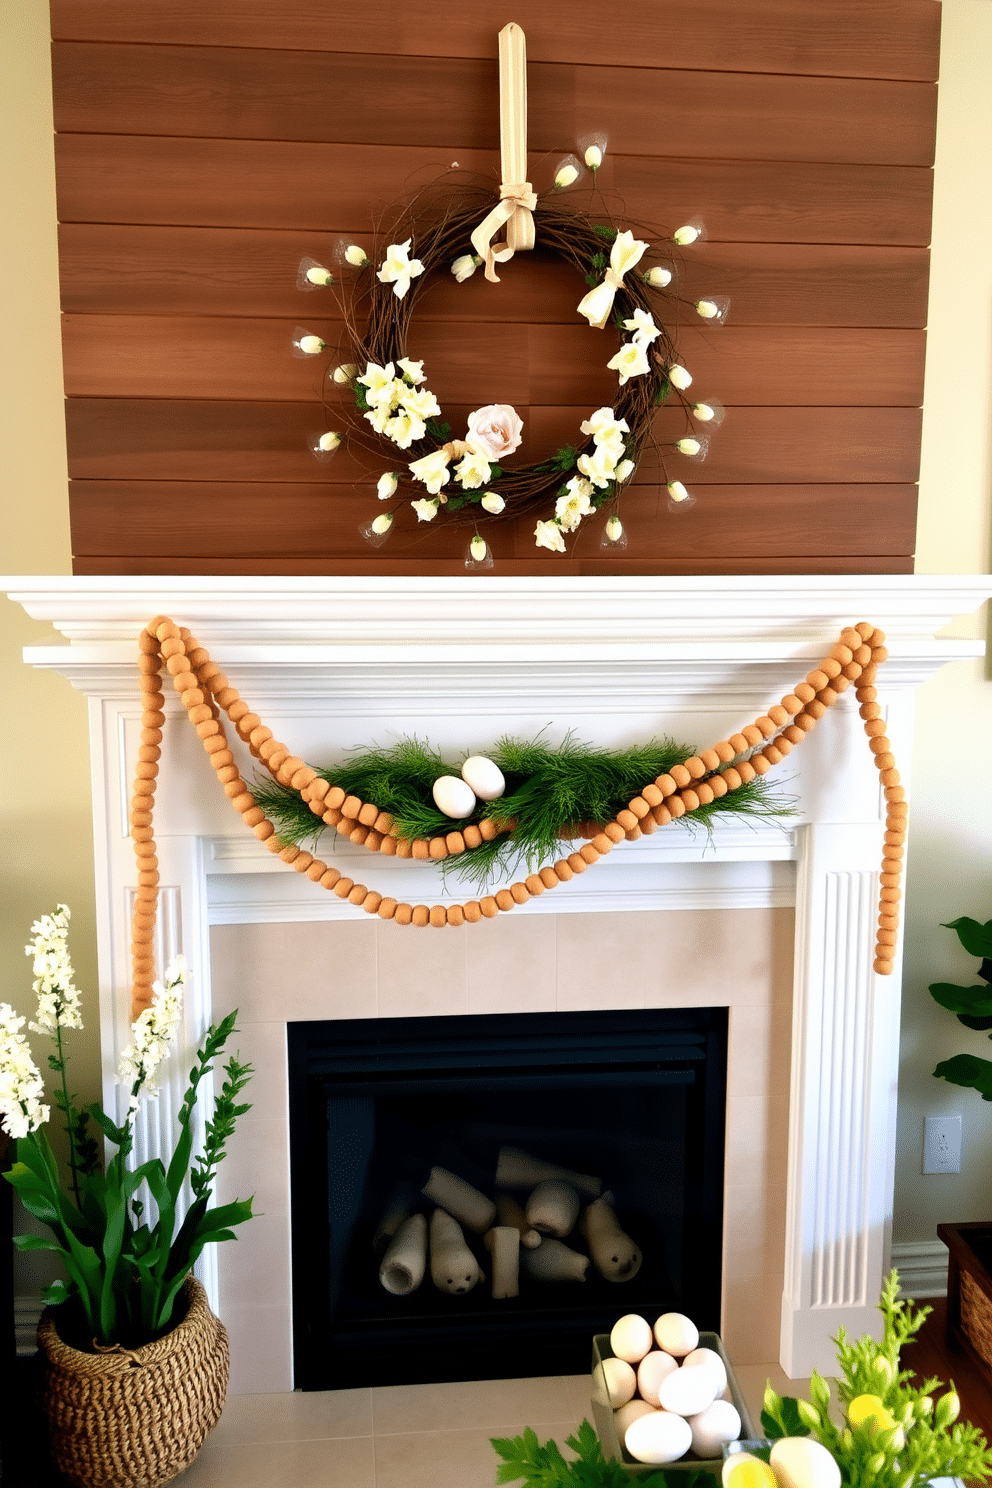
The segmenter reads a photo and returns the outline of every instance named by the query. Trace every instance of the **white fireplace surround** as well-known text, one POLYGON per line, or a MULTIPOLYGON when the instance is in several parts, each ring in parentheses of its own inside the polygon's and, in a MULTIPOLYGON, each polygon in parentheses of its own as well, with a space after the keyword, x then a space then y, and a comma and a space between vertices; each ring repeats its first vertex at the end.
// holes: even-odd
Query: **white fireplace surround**
MULTIPOLYGON (((866 619, 885 628, 890 656, 877 682, 900 771, 909 783, 914 688, 948 661, 982 654, 981 642, 936 637, 951 617, 972 612, 992 591, 985 576, 911 576, 679 578, 15 578, 0 583, 31 617, 52 622, 69 644, 26 648, 27 663, 60 673, 89 697, 102 1037, 107 1102, 117 1099, 111 1075, 127 1035, 128 911, 135 873, 127 826, 127 798, 141 725, 134 638, 146 620, 160 612, 189 627, 275 734, 311 763, 332 764, 352 747, 416 733, 457 755, 485 751, 502 733, 558 739, 571 728, 581 741, 613 746, 664 735, 701 748, 740 728, 789 691, 833 645, 842 626, 866 619)), ((851 692, 777 771, 796 811, 780 824, 717 826, 710 840, 674 826, 620 848, 582 877, 513 912, 519 916, 609 910, 794 906, 796 918, 785 1267, 781 1314, 781 1363, 793 1378, 830 1365, 838 1325, 860 1333, 875 1327, 874 1304, 890 1258, 900 977, 876 978, 871 968, 884 804, 851 692)), ((184 1033, 190 1049, 210 1020, 210 925, 363 917, 362 913, 274 860, 231 812, 177 698, 169 697, 156 823, 162 878, 158 965, 181 947, 194 971, 184 1033)), ((445 896, 434 865, 383 859, 344 843, 333 859, 379 892, 429 904, 445 896)), ((140 1157, 163 1149, 178 1105, 186 1062, 182 1061, 139 1132, 140 1157)), ((204 1275, 215 1296, 226 1247, 216 1247, 204 1275)))

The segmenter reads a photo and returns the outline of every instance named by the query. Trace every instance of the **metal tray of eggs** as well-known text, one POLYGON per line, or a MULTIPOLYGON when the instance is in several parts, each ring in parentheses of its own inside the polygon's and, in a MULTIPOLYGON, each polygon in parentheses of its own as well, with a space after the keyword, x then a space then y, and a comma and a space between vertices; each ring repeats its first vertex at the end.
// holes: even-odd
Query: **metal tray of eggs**
MULTIPOLYGON (((629 1404, 636 1406, 638 1400, 627 1400, 625 1391, 610 1391, 610 1366, 603 1367, 603 1361, 617 1357, 611 1344, 611 1334, 600 1334, 593 1337, 592 1364, 592 1412, 605 1458, 622 1462, 632 1476, 647 1475, 662 1465, 668 1470, 702 1469, 720 1475, 723 1464, 723 1439, 718 1428, 711 1438, 713 1455, 698 1455, 690 1449, 684 1455, 664 1460, 664 1440, 660 1459, 649 1462, 638 1461, 624 1446, 620 1433, 626 1423, 615 1412, 629 1404)), ((740 1419, 739 1439, 753 1439, 757 1434, 720 1336, 712 1332, 699 1332, 696 1348, 709 1350, 718 1356, 726 1372, 726 1388, 721 1387, 716 1397, 718 1401, 728 1396, 740 1419)), ((664 1351, 652 1347, 649 1357, 664 1351)), ((651 1408, 648 1404, 642 1411, 646 1417, 651 1408)))

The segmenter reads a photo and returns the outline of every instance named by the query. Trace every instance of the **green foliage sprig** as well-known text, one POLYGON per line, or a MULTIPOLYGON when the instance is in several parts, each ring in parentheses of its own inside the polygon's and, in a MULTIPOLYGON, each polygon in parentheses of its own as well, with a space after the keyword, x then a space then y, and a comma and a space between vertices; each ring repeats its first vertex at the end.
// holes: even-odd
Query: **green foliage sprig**
POLYGON ((588 1421, 584 1419, 575 1435, 566 1438, 566 1445, 575 1455, 575 1460, 566 1460, 556 1442, 549 1440, 542 1448, 533 1429, 529 1428, 515 1438, 491 1439, 494 1449, 503 1460, 496 1472, 496 1484, 507 1484, 523 1479, 528 1488, 627 1488, 635 1481, 643 1488, 701 1488, 703 1483, 712 1483, 711 1475, 701 1470, 668 1473, 663 1469, 634 1478, 619 1461, 604 1459, 598 1437, 588 1421))
MULTIPOLYGON (((953 1013, 964 1026, 974 1031, 989 1031, 992 1027, 992 920, 982 923, 967 917, 961 917, 943 926, 955 931, 961 944, 968 953, 982 959, 977 974, 983 985, 965 986, 947 983, 931 983, 928 989, 935 1001, 953 1013)), ((992 1101, 992 1061, 972 1054, 960 1054, 939 1063, 933 1072, 934 1076, 963 1087, 976 1089, 985 1101, 992 1101)))
MULTIPOLYGON (((429 838, 486 818, 497 823, 516 822, 513 832, 443 861, 441 869, 480 886, 524 863, 533 867, 561 855, 562 833, 580 822, 609 822, 647 782, 689 758, 693 749, 664 740, 613 752, 578 744, 569 734, 560 746, 502 737, 489 753, 506 778, 506 793, 496 801, 479 804, 471 816, 456 823, 436 808, 430 789, 439 775, 458 774, 461 766, 447 762, 436 749, 417 739, 404 739, 389 748, 362 750, 341 767, 316 773, 362 801, 371 801, 394 817, 394 830, 405 839, 429 838)), ((273 823, 281 840, 299 846, 317 840, 324 826, 295 791, 266 779, 252 787, 253 797, 273 823)), ((752 820, 792 814, 789 805, 776 797, 760 776, 678 820, 708 828, 716 816, 730 814, 752 820)))
POLYGON ((943 1475, 981 1482, 992 1475, 992 1455, 982 1434, 972 1425, 957 1421, 961 1405, 952 1385, 935 1401, 932 1395, 942 1384, 935 1376, 913 1386, 914 1372, 899 1368, 901 1348, 913 1339, 931 1309, 914 1309, 898 1299, 898 1273, 891 1271, 878 1304, 885 1328, 880 1343, 868 1336, 851 1343, 842 1328, 835 1339, 840 1370, 836 1391, 847 1421, 839 1427, 830 1417, 831 1386, 815 1371, 810 1381, 810 1401, 780 1396, 767 1384, 760 1424, 770 1438, 811 1434, 836 1458, 845 1488, 904 1488, 943 1475))

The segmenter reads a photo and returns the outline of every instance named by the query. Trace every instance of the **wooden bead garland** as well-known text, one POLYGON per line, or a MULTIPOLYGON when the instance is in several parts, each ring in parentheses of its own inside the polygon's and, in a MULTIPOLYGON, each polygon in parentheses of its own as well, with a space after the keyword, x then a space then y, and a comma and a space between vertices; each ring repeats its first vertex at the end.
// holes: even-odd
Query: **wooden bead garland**
POLYGON ((580 823, 575 834, 590 838, 579 851, 483 899, 448 905, 412 906, 369 890, 301 848, 281 842, 238 771, 219 714, 222 709, 253 756, 275 780, 298 791, 316 817, 348 838, 385 855, 439 861, 513 831, 516 823, 484 820, 429 840, 405 841, 394 836, 392 816, 328 783, 273 737, 186 628, 158 615, 139 635, 139 686, 143 696, 142 734, 132 796, 131 831, 139 873, 132 918, 132 1018, 153 1001, 154 960, 150 950, 157 908, 159 876, 152 821, 164 719, 163 662, 226 794, 251 831, 294 870, 373 915, 405 925, 440 927, 475 922, 508 911, 584 872, 622 840, 634 840, 765 773, 799 743, 852 681, 887 804, 884 857, 880 877, 878 928, 873 969, 881 975, 892 973, 907 813, 905 797, 876 699, 876 667, 887 658, 884 633, 866 622, 845 629, 830 654, 789 694, 741 732, 697 754, 649 783, 608 824, 580 823))

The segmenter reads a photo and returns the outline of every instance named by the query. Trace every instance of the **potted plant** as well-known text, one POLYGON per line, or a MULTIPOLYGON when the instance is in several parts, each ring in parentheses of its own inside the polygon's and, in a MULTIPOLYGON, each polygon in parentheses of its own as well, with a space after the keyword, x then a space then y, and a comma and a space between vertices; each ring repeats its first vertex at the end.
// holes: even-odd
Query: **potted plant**
POLYGON ((79 1488, 149 1488, 168 1482, 190 1463, 221 1413, 229 1374, 226 1331, 212 1313, 191 1267, 207 1243, 233 1238, 233 1227, 251 1217, 251 1200, 210 1208, 215 1177, 238 1117, 250 1107, 237 1101, 253 1070, 231 1057, 198 1153, 194 1156, 193 1117, 204 1080, 234 1029, 236 1013, 209 1029, 197 1051, 177 1121, 178 1137, 168 1166, 159 1159, 132 1164, 134 1121, 142 1100, 155 1093, 157 1071, 170 1048, 181 1014, 185 966, 179 957, 132 1028, 132 1042, 121 1057, 118 1077, 130 1094, 120 1125, 95 1104, 81 1110, 69 1090, 66 1034, 81 1027, 80 1000, 67 947, 69 910, 63 905, 34 923, 27 953, 33 957, 37 1011, 30 1029, 53 1040, 47 1064, 55 1076, 54 1100, 69 1140, 66 1182, 44 1130, 50 1113, 42 1078, 22 1029, 25 1019, 0 1003, 0 1119, 16 1143, 16 1162, 6 1176, 27 1208, 51 1233, 16 1237, 18 1248, 56 1252, 67 1276, 47 1288, 38 1341, 44 1363, 44 1398, 54 1463, 79 1488), (89 1123, 93 1122, 113 1152, 105 1163, 89 1123))
MULTIPOLYGON (((947 1244, 949 1253, 946 1326, 949 1339, 961 1345, 992 1383, 992 1222, 938 1224, 937 1235, 947 1244)), ((967 953, 979 957, 978 984, 967 986, 949 983, 934 983, 929 986, 930 995, 942 1006, 953 1012, 967 1029, 989 1033, 992 1028, 992 920, 983 923, 962 916, 944 927, 953 929, 967 953)), ((938 1064, 933 1074, 961 1087, 976 1089, 985 1101, 992 1101, 992 1060, 965 1052, 938 1064)))

